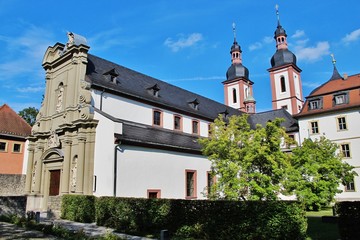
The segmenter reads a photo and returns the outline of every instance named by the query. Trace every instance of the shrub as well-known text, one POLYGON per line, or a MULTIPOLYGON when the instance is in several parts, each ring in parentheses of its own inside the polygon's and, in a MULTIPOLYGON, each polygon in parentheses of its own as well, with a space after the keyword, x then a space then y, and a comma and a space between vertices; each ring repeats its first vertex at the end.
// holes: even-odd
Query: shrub
POLYGON ((304 206, 300 202, 278 201, 219 201, 199 200, 195 201, 183 200, 161 199, 145 199, 102 197, 96 200, 96 220, 98 225, 114 228, 119 231, 144 235, 149 234, 158 235, 161 229, 167 229, 173 239, 304 239, 306 234, 307 222, 305 216, 304 206))
POLYGON ((341 239, 360 239, 360 227, 359 229, 360 221, 360 202, 356 201, 358 202, 338 202, 335 206, 336 212, 339 216, 338 222, 340 237, 341 235, 341 239))
POLYGON ((61 218, 67 219, 73 221, 88 223, 96 221, 95 220, 95 196, 79 195, 65 195, 62 197, 61 212, 61 218))

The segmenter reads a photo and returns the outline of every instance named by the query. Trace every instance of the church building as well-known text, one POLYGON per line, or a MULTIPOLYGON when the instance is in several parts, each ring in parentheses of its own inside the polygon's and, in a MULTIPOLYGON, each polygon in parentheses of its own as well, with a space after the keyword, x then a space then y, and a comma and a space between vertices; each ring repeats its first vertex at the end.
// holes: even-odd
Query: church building
POLYGON ((234 25, 234 40, 230 50, 231 64, 226 73, 226 78, 223 82, 225 104, 220 103, 109 61, 89 53, 89 47, 85 38, 74 33, 68 33, 68 40, 66 44, 57 43, 46 50, 42 65, 46 74, 46 88, 42 105, 29 137, 28 160, 26 178, 27 210, 48 211, 62 194, 83 194, 87 195, 150 198, 207 199, 207 190, 212 181, 210 161, 202 154, 197 138, 208 137, 209 125, 220 115, 225 118, 234 115, 249 114, 248 120, 253 129, 258 123, 263 125, 277 117, 286 119, 283 125, 289 135, 300 142, 298 122, 293 116, 301 110, 303 103, 300 69, 296 64, 296 57, 287 47, 287 35, 278 18, 278 23, 275 33, 276 51, 271 60, 270 77, 272 93, 273 110, 256 114, 256 102, 253 96, 253 88, 254 82, 250 80, 249 71, 242 63, 242 50, 236 38, 234 25))
POLYGON ((277 117, 286 119, 284 126, 291 135, 298 131, 297 122, 286 110, 282 109, 256 114, 252 87, 254 83, 249 78, 249 71, 242 63, 242 52, 234 33, 234 42, 230 50, 231 63, 224 82, 225 104, 220 103, 90 54, 86 39, 74 33, 68 33, 68 40, 66 44, 57 43, 46 50, 42 65, 46 73, 46 87, 44 99, 29 139, 29 153, 26 178, 27 209, 45 211, 51 209, 52 204, 62 194, 82 194, 100 196, 110 196, 156 198, 206 199, 207 189, 211 183, 211 162, 201 154, 201 148, 197 141, 198 137, 208 137, 209 126, 220 114, 224 117, 249 113, 249 122, 253 128, 258 123, 263 124, 277 117))

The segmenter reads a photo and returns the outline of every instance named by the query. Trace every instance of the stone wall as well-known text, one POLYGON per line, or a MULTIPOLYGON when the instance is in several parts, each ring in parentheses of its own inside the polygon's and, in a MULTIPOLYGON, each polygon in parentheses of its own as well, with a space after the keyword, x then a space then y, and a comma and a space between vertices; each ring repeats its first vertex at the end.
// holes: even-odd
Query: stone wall
POLYGON ((26 203, 27 199, 26 196, 0 196, 0 216, 2 215, 6 215, 6 216, 10 215, 25 216, 26 210, 26 203))
POLYGON ((0 174, 0 181, 1 185, 0 190, 0 196, 21 196, 25 195, 25 176, 27 175, 15 174, 0 174))

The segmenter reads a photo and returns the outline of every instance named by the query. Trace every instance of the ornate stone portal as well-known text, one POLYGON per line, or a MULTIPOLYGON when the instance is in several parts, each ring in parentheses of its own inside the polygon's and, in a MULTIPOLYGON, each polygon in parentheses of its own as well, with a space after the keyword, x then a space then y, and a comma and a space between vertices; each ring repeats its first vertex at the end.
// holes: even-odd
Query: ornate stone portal
POLYGON ((45 54, 42 65, 46 72, 46 85, 45 96, 35 125, 29 138, 29 154, 25 189, 28 196, 27 210, 43 211, 48 209, 48 198, 53 194, 92 194, 94 159, 94 143, 97 121, 93 119, 93 111, 91 103, 90 83, 85 81, 87 62, 87 52, 89 48, 86 44, 86 39, 73 33, 68 33, 69 40, 66 46, 58 43, 48 48, 45 54), (58 180, 60 174, 59 184, 50 184, 51 179, 58 180))

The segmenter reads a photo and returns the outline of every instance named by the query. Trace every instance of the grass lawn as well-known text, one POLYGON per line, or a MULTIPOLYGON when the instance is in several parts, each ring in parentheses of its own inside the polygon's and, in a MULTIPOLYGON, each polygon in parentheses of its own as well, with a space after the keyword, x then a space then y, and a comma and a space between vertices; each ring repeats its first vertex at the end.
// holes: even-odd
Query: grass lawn
POLYGON ((321 217, 324 216, 332 216, 332 210, 333 209, 329 208, 318 212, 307 212, 306 214, 308 221, 308 225, 307 234, 309 237, 308 239, 316 240, 320 239, 333 240, 341 239, 338 231, 338 227, 337 223, 323 223, 321 217))

